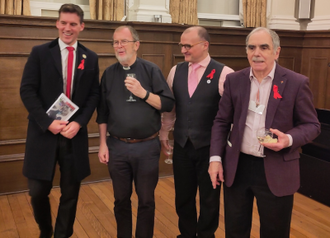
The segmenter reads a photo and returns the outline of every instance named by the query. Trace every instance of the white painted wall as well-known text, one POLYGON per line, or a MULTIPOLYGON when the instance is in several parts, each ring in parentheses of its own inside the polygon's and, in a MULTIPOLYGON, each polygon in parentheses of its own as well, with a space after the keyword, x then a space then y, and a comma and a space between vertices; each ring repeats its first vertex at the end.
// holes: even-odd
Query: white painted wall
POLYGON ((221 14, 238 15, 239 11, 239 0, 197 0, 197 4, 198 12, 201 13, 206 13, 221 14))
POLYGON ((312 22, 308 24, 307 29, 308 30, 329 30, 330 28, 330 1, 328 0, 315 0, 314 17, 312 20, 312 22))
POLYGON ((240 0, 197 0, 197 7, 199 22, 200 25, 225 26, 238 27, 240 26, 239 9, 240 0))
MULTIPOLYGON (((330 29, 330 0, 315 0, 314 17, 309 20, 298 20, 295 16, 296 0, 267 0, 267 26, 272 29, 308 30, 326 30, 330 29)), ((242 19, 242 0, 197 0, 198 17, 200 25, 207 25, 233 27, 240 27, 242 19)), ((126 21, 138 21, 155 22, 155 15, 161 16, 161 22, 171 23, 171 18, 169 11, 169 5, 171 0, 126 0, 126 21)), ((42 16, 53 16, 57 17, 59 7, 64 3, 71 2, 80 5, 84 11, 86 20, 90 18, 88 0, 30 0, 31 15, 42 16)))
POLYGON ((127 21, 135 21, 152 22, 156 22, 171 23, 172 21, 171 16, 169 13, 169 1, 171 0, 126 0, 127 12, 127 21))
POLYGON ((295 15, 295 8, 296 0, 268 0, 267 3, 267 27, 271 28, 272 29, 285 29, 298 30, 300 29, 300 25, 294 15, 295 15))
POLYGON ((90 19, 89 2, 89 0, 30 0, 31 15, 34 16, 58 17, 58 11, 60 8, 64 3, 72 3, 76 4, 80 6, 84 12, 84 19, 90 19))

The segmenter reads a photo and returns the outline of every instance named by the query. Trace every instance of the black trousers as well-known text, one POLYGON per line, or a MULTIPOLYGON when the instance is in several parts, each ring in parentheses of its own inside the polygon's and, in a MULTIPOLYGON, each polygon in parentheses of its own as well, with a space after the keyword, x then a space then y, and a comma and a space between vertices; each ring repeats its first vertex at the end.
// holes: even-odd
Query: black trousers
POLYGON ((179 229, 181 234, 177 237, 191 238, 193 237, 206 238, 214 237, 214 234, 218 227, 219 223, 220 185, 214 190, 208 173, 209 161, 209 146, 196 150, 191 142, 189 140, 183 148, 177 143, 174 144, 173 159, 173 167, 176 198, 175 199, 176 209, 179 219, 179 229), (200 210, 199 217, 197 217, 196 200, 197 189, 199 189, 200 210))
MULTIPOLYGON (((73 229, 80 186, 80 180, 78 183, 74 177, 73 166, 73 159, 72 154, 71 141, 61 136, 59 136, 57 152, 57 162, 59 163, 61 175, 60 180, 61 195, 55 227, 54 238, 69 238, 73 233, 73 229)), ((37 180, 33 179, 28 179, 29 193, 31 197, 31 202, 36 222, 38 223, 41 234, 49 234, 52 229, 51 211, 49 199, 49 195, 52 188, 52 181, 37 180)))
POLYGON ((254 197, 256 199, 260 220, 260 238, 289 238, 290 234, 290 227, 293 204, 293 195, 281 197, 277 197, 273 195, 268 186, 265 175, 264 163, 263 158, 254 157, 254 156, 241 153, 239 158, 239 162, 234 182, 231 187, 224 186, 225 225, 226 238, 249 238, 251 229, 253 205, 254 197))
POLYGON ((111 137, 108 138, 109 160, 108 166, 110 175, 112 179, 115 200, 114 205, 114 211, 117 224, 117 238, 132 238, 132 210, 131 206, 132 184, 134 182, 136 193, 138 197, 138 204, 137 219, 135 237, 138 238, 153 238, 155 207, 154 191, 158 182, 159 170, 160 144, 158 137, 148 141, 136 143, 127 143, 111 137))

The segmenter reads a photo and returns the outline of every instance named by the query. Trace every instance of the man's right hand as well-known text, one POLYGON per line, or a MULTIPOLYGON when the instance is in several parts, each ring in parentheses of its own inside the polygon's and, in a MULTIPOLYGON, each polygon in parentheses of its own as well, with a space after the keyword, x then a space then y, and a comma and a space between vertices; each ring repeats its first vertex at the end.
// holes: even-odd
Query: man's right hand
POLYGON ((174 149, 169 145, 168 140, 161 140, 161 149, 163 153, 165 156, 169 156, 168 151, 171 151, 171 149, 174 149))
POLYGON ((100 163, 107 164, 108 164, 109 160, 109 152, 108 148, 106 144, 101 144, 99 147, 98 157, 100 162, 100 163))
POLYGON ((214 162, 210 162, 208 172, 209 173, 213 188, 215 189, 217 185, 220 185, 220 182, 224 182, 223 169, 222 163, 217 161, 212 161, 214 162))
POLYGON ((55 135, 59 133, 64 129, 62 128, 65 128, 68 123, 68 121, 56 120, 54 120, 50 125, 48 128, 48 130, 52 132, 55 135))

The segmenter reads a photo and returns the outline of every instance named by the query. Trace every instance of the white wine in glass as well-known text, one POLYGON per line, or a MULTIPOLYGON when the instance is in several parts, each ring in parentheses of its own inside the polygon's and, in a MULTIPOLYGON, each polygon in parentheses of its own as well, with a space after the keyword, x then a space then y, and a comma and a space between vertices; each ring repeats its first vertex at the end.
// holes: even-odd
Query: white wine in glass
POLYGON ((167 158, 163 161, 167 164, 171 164, 173 163, 172 156, 173 152, 174 140, 168 140, 168 144, 170 148, 171 149, 167 150, 168 157, 167 155, 167 158))
MULTIPOLYGON (((266 143, 272 140, 273 134, 269 129, 261 128, 257 130, 256 134, 257 138, 260 143, 266 142, 266 143)), ((258 147, 256 144, 256 152, 262 157, 264 157, 263 150, 263 146, 260 144, 258 147)))
MULTIPOLYGON (((130 94, 129 98, 125 101, 130 102, 136 102, 136 98, 135 100, 131 91, 130 94)), ((136 74, 134 73, 129 73, 128 72, 127 77, 135 78, 136 80, 136 74)))
POLYGON ((273 138, 273 134, 269 129, 261 128, 257 130, 257 138, 259 142, 268 142, 273 138))

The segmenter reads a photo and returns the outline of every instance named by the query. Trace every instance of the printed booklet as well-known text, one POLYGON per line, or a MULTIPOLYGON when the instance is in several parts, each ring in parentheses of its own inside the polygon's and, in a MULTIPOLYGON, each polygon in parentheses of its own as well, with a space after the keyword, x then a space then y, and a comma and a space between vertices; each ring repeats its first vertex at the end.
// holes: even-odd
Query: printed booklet
POLYGON ((56 120, 61 120, 68 121, 74 114, 79 108, 79 107, 72 102, 63 92, 48 110, 46 113, 48 114, 48 116, 56 120))

